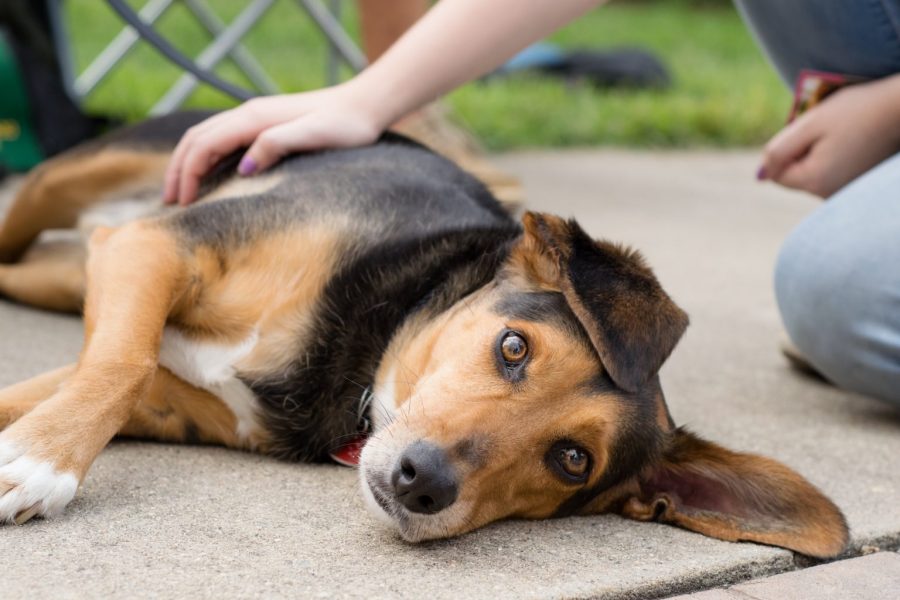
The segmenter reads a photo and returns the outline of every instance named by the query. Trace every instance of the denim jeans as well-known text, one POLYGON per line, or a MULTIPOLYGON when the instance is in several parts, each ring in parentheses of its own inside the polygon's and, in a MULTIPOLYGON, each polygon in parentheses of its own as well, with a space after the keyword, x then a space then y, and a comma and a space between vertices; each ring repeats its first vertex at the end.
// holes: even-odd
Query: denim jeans
MULTIPOLYGON (((824 376, 840 386, 900 405, 900 154, 890 157, 834 194, 792 232, 781 249, 775 272, 775 292, 784 324, 794 344, 824 376)), ((752 32, 784 80, 791 85, 800 69, 808 68, 873 78, 888 76, 900 72, 900 0, 734 0, 752 32)))

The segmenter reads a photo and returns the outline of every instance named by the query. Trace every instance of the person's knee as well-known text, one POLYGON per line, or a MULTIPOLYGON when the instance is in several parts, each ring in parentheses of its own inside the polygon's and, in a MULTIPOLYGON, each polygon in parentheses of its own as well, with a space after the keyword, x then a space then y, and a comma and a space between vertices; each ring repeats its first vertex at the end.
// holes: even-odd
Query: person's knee
POLYGON ((853 317, 838 303, 833 302, 836 291, 840 286, 840 275, 836 264, 829 265, 824 252, 817 251, 819 232, 804 222, 784 243, 779 254, 775 271, 775 292, 779 310, 789 337, 817 368, 821 368, 822 356, 826 349, 840 346, 837 341, 846 337, 846 330, 853 317))
POLYGON ((775 271, 775 292, 783 322, 790 338, 807 360, 827 378, 842 387, 900 403, 900 368, 896 354, 900 349, 900 318, 894 315, 899 292, 884 278, 885 270, 871 267, 878 245, 871 240, 847 240, 847 224, 819 211, 804 222, 787 238, 780 252, 775 271))

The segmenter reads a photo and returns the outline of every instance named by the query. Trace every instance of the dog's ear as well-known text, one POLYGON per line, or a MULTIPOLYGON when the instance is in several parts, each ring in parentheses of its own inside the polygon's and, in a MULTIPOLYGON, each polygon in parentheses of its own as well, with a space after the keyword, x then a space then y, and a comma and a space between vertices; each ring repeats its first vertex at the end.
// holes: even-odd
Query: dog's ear
POLYGON ((521 242, 510 257, 531 282, 542 288, 561 291, 576 316, 585 328, 605 368, 614 382, 625 391, 635 392, 655 375, 682 335, 688 323, 687 315, 670 299, 638 253, 607 242, 592 240, 574 220, 566 221, 556 216, 529 212, 523 218, 525 233, 521 242))
POLYGON ((716 538, 729 541, 751 541, 787 548, 813 557, 826 558, 836 556, 847 546, 848 529, 841 511, 816 488, 801 476, 782 464, 761 456, 734 452, 701 439, 679 428, 674 433, 660 461, 646 469, 639 479, 640 491, 626 500, 620 511, 623 516, 642 521, 654 520, 675 525, 716 538))

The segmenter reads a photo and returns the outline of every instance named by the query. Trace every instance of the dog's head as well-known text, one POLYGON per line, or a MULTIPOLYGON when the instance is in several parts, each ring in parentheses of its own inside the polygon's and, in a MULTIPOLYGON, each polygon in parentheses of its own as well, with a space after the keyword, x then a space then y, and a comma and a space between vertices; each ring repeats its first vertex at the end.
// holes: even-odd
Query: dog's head
POLYGON ((414 326, 380 372, 376 393, 398 406, 365 447, 361 463, 362 488, 373 510, 399 528, 402 537, 411 541, 453 536, 506 517, 541 518, 565 515, 616 512, 632 519, 669 522, 719 539, 758 541, 821 557, 837 554, 846 544, 847 529, 840 511, 811 484, 783 465, 763 457, 732 452, 673 427, 656 374, 687 327, 687 315, 672 302, 638 254, 608 243, 594 241, 573 221, 532 213, 524 215, 525 231, 493 283, 425 326, 414 326))

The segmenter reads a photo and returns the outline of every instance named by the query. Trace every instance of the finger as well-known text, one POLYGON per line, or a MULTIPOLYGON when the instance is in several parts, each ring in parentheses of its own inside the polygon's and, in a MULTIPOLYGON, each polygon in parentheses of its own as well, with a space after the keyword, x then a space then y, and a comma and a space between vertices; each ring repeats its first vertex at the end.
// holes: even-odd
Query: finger
POLYGON ((777 180, 785 169, 791 164, 804 156, 821 135, 814 123, 802 117, 783 129, 771 139, 764 149, 760 171, 760 179, 770 179, 777 180))
POLYGON ((181 167, 184 155, 189 147, 191 142, 190 137, 191 134, 189 130, 181 139, 176 146, 169 160, 164 177, 163 202, 167 204, 174 203, 178 197, 178 184, 180 179, 181 167))
POLYGON ((325 141, 317 131, 315 119, 301 118, 267 129, 261 133, 245 154, 239 166, 239 174, 244 175, 251 175, 265 170, 276 163, 287 154, 321 147, 325 141))
POLYGON ((841 172, 832 167, 828 167, 828 151, 821 148, 821 144, 817 144, 812 149, 803 159, 789 165, 780 175, 776 182, 787 187, 806 191, 822 198, 827 198, 849 181, 841 178, 841 172))
POLYGON ((164 181, 163 199, 165 203, 174 203, 178 197, 178 187, 181 169, 184 157, 189 151, 192 144, 196 139, 217 126, 230 117, 231 111, 226 111, 212 116, 198 124, 188 129, 178 142, 170 158, 166 171, 164 181))
POLYGON ((238 149, 251 143, 257 134, 257 128, 252 124, 245 124, 241 126, 235 126, 230 120, 222 123, 216 128, 208 130, 191 141, 189 146, 180 160, 178 175, 178 191, 177 196, 180 204, 185 205, 195 200, 201 179, 220 158, 238 149))
POLYGON ((795 189, 806 189, 809 171, 808 159, 803 159, 789 164, 777 177, 773 178, 773 181, 783 186, 795 189))
POLYGON ((309 103, 318 97, 318 93, 310 92, 304 94, 253 99, 237 107, 213 116, 190 129, 176 146, 167 168, 164 183, 164 201, 168 203, 176 201, 185 204, 195 200, 200 179, 219 158, 243 146, 249 145, 262 130, 294 115, 299 115, 306 111, 309 103))
POLYGON ((822 165, 816 145, 802 158, 789 164, 778 176, 774 181, 786 187, 806 191, 821 197, 828 195, 825 190, 827 175, 823 172, 822 165))
POLYGON ((224 127, 239 127, 242 122, 246 125, 248 102, 238 107, 215 114, 187 130, 177 145, 170 159, 166 172, 164 183, 164 202, 173 203, 179 199, 179 190, 185 158, 190 154, 195 143, 199 140, 201 141, 212 132, 224 127))

